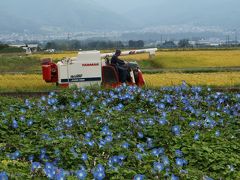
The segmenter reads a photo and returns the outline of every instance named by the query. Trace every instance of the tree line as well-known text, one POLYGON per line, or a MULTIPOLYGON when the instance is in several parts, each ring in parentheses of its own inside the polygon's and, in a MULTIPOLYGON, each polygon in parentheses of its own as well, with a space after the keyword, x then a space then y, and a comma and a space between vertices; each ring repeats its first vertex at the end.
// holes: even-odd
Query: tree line
POLYGON ((143 48, 144 46, 144 41, 141 40, 137 41, 130 40, 127 44, 125 42, 125 44, 121 41, 102 41, 104 40, 88 41, 70 40, 57 40, 55 41, 47 42, 44 47, 46 49, 66 50, 77 50, 81 49, 85 50, 92 49, 111 49, 133 48, 143 48))
POLYGON ((19 52, 23 52, 25 51, 21 48, 17 47, 12 47, 7 44, 1 43, 0 41, 0 53, 8 53, 19 52))

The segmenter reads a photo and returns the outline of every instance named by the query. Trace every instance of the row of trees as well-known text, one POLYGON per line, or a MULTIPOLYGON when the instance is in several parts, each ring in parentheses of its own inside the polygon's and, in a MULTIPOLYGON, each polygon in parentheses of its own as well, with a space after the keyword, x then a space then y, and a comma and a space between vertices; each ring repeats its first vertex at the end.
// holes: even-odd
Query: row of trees
POLYGON ((179 41, 178 44, 175 44, 174 41, 165 41, 162 45, 158 45, 159 47, 168 48, 178 48, 176 47, 183 48, 188 48, 193 46, 190 44, 188 39, 183 39, 179 41))
POLYGON ((8 53, 19 52, 23 52, 25 51, 21 48, 15 47, 10 47, 9 45, 5 44, 4 44, 0 42, 0 53, 8 53))
MULTIPOLYGON (((194 45, 190 44, 189 40, 187 39, 184 39, 180 40, 177 44, 173 41, 165 41, 163 44, 159 45, 158 46, 158 47, 163 48, 186 48, 201 47, 210 47, 210 45, 204 44, 197 44, 197 43, 194 45)), ((240 47, 240 44, 236 44, 236 42, 233 44, 227 43, 219 45, 219 47, 240 47)))
POLYGON ((140 40, 138 41, 134 41, 130 40, 127 45, 120 41, 88 41, 70 40, 71 41, 63 40, 56 40, 58 41, 53 41, 46 43, 45 48, 46 49, 66 50, 70 50, 89 49, 113 49, 132 48, 143 48, 144 46, 144 42, 140 40))

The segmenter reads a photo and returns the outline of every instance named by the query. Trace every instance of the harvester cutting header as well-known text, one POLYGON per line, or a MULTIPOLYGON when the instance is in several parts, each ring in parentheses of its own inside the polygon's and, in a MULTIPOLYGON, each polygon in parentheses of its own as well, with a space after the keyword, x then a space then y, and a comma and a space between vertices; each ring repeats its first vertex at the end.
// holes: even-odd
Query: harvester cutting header
MULTIPOLYGON (((102 54, 98 51, 94 50, 95 51, 80 51, 76 57, 72 58, 66 58, 56 63, 53 62, 49 59, 45 59, 42 64, 42 69, 43 79, 48 83, 56 83, 56 84, 64 87, 75 86, 81 87, 88 86, 95 84, 107 86, 114 87, 118 86, 122 84, 121 75, 121 69, 118 64, 113 63, 110 59, 116 56, 116 52, 114 53, 106 53, 102 54)), ((134 85, 143 86, 145 83, 141 72, 136 62, 126 62, 125 66, 128 72, 127 84, 134 85)), ((153 48, 154 49, 145 49, 126 51, 121 52, 121 56, 134 54, 145 53, 149 53, 149 57, 154 56, 157 49, 153 48)))

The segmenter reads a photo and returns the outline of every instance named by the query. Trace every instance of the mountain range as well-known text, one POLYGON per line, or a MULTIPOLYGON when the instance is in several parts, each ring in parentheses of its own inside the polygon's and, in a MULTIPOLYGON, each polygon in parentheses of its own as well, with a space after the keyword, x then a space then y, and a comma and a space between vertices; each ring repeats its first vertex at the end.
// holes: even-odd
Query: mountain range
POLYGON ((226 29, 240 29, 240 22, 238 18, 240 15, 239 6, 240 8, 240 1, 238 0, 167 0, 123 0, 119 1, 115 0, 43 0, 8 0, 6 1, 2 0, 0 4, 1 9, 0 14, 0 32, 4 33, 19 32, 42 33, 70 32, 91 31, 103 31, 108 32, 113 31, 136 30, 149 27, 186 25, 191 26, 200 26, 205 27, 214 26, 226 29))

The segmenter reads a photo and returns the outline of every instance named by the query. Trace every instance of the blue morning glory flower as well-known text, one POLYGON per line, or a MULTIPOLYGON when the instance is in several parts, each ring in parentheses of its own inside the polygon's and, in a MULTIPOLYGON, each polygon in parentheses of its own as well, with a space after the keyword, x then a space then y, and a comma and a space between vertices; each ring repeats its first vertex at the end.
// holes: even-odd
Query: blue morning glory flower
POLYGON ((88 158, 87 154, 85 153, 83 153, 81 157, 83 161, 86 161, 88 158))
POLYGON ((3 180, 8 180, 8 176, 6 172, 2 171, 4 172, 0 172, 0 179, 3 180))
POLYGON ((124 142, 122 145, 123 148, 128 149, 129 145, 127 142, 124 142))
POLYGON ((103 180, 105 177, 105 168, 100 164, 98 164, 97 167, 96 166, 93 170, 93 175, 96 180, 103 180))
POLYGON ((171 180, 179 180, 179 177, 173 174, 172 173, 171 180))
POLYGON ((161 156, 162 161, 165 166, 168 166, 170 163, 169 158, 167 156, 163 155, 164 156, 161 156))
POLYGON ((220 136, 220 131, 218 130, 215 132, 215 136, 218 137, 220 136))
POLYGON ((28 126, 30 126, 34 123, 33 122, 32 120, 28 120, 27 123, 28 126))
POLYGON ((84 180, 86 178, 87 174, 86 170, 83 168, 82 169, 77 171, 76 174, 77 178, 80 180, 84 180))
POLYGON ((154 168, 154 170, 158 171, 162 171, 164 168, 164 164, 159 162, 154 162, 153 166, 154 168))
POLYGON ((28 160, 32 162, 34 158, 34 155, 30 155, 29 157, 28 155, 28 160))
POLYGON ((181 150, 176 150, 175 153, 176 157, 182 157, 183 155, 183 154, 181 150))
POLYGON ((172 132, 177 136, 181 135, 180 134, 180 127, 177 125, 176 125, 172 127, 172 132))
POLYGON ((86 134, 85 132, 85 137, 86 139, 90 139, 92 137, 92 133, 91 132, 87 132, 86 134))
POLYGON ((138 132, 138 136, 139 138, 143 138, 144 136, 142 132, 138 132))
POLYGON ((17 127, 18 129, 18 122, 14 119, 12 122, 12 127, 16 129, 17 127))
POLYGON ((113 137, 111 136, 106 136, 105 138, 106 142, 111 142, 113 139, 113 137))
POLYGON ((194 140, 197 141, 199 140, 200 136, 199 134, 195 134, 194 136, 194 140))
POLYGON ((139 174, 138 174, 134 176, 134 180, 144 180, 144 177, 146 176, 139 174))
POLYGON ((142 160, 142 155, 141 154, 136 152, 135 155, 138 160, 142 160))
POLYGON ((41 164, 38 162, 32 162, 31 166, 31 170, 34 171, 36 169, 40 169, 41 168, 41 164))

